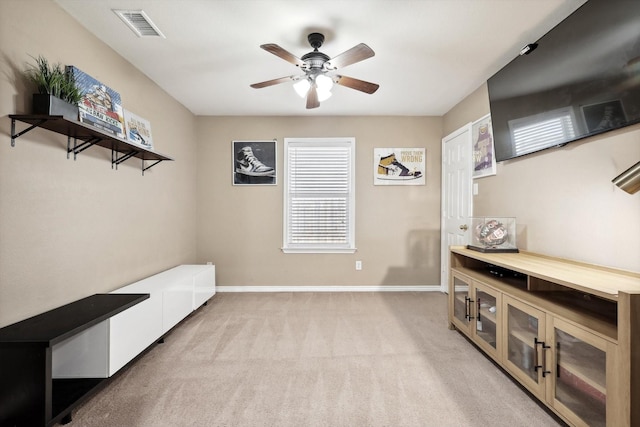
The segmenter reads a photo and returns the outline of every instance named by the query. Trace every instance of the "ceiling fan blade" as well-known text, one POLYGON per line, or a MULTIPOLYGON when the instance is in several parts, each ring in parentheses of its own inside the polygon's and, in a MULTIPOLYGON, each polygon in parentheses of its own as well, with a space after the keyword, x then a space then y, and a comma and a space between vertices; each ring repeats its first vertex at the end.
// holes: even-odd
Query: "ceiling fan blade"
POLYGON ((325 65, 328 69, 333 70, 344 67, 356 63, 374 56, 375 54, 373 50, 364 43, 361 43, 329 60, 325 65))
POLYGON ((317 87, 315 83, 312 83, 307 95, 307 100, 306 107, 307 109, 311 109, 316 108, 320 106, 320 103, 318 99, 317 87))
POLYGON ((377 91, 380 85, 377 84, 350 77, 339 75, 334 77, 334 82, 339 85, 351 88, 368 94, 372 94, 377 91))
POLYGON ((262 88, 272 86, 278 84, 285 83, 291 81, 296 80, 298 76, 288 76, 257 83, 256 83, 249 85, 253 88, 262 88))
POLYGON ((292 54, 276 44, 264 44, 259 47, 299 67, 305 64, 301 59, 292 54))

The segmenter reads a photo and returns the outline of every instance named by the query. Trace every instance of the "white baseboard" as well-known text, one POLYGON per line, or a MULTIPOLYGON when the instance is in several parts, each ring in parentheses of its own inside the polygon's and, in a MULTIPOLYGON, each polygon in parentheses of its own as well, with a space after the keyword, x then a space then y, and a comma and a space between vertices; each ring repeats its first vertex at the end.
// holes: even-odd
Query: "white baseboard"
POLYGON ((216 292, 441 292, 441 285, 411 285, 403 286, 381 285, 379 286, 216 286, 216 292))

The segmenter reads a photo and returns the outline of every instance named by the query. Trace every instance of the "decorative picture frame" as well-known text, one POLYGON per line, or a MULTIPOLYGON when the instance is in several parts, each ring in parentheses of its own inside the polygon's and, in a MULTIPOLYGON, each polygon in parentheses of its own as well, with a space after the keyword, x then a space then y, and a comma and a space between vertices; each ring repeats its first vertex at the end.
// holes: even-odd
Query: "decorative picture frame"
POLYGON ((611 100, 604 102, 585 105, 581 107, 582 114, 588 131, 589 133, 598 132, 608 129, 612 129, 620 127, 627 122, 627 117, 621 100, 611 100))
POLYGON ((277 140, 258 140, 254 141, 238 140, 232 141, 232 181, 233 185, 277 185, 277 140))
POLYGON ((472 123, 471 133, 472 137, 473 157, 473 179, 480 178, 496 175, 497 171, 495 156, 495 150, 491 118, 490 114, 488 114, 472 123))
POLYGON ((374 181, 374 185, 426 185, 426 148, 374 148, 373 170, 374 181))
POLYGON ((150 122, 147 120, 125 109, 123 109, 125 125, 126 140, 131 143, 142 147, 152 151, 154 148, 150 122))

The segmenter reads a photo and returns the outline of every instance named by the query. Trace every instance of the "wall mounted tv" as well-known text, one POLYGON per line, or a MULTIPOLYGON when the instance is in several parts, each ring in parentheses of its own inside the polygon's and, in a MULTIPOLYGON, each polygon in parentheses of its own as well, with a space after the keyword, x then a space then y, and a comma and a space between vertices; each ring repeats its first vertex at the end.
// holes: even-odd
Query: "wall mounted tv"
POLYGON ((488 87, 495 147, 496 161, 502 161, 557 146, 640 122, 640 0, 589 0, 535 43, 529 53, 522 53, 488 80, 488 87))

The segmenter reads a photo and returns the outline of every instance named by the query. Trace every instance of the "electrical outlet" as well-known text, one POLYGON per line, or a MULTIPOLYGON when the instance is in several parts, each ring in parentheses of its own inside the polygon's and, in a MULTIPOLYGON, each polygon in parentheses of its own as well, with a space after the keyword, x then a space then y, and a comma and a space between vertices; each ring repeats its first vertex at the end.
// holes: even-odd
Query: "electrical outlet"
POLYGON ((362 270, 362 261, 358 260, 355 263, 355 269, 358 270, 362 270))

